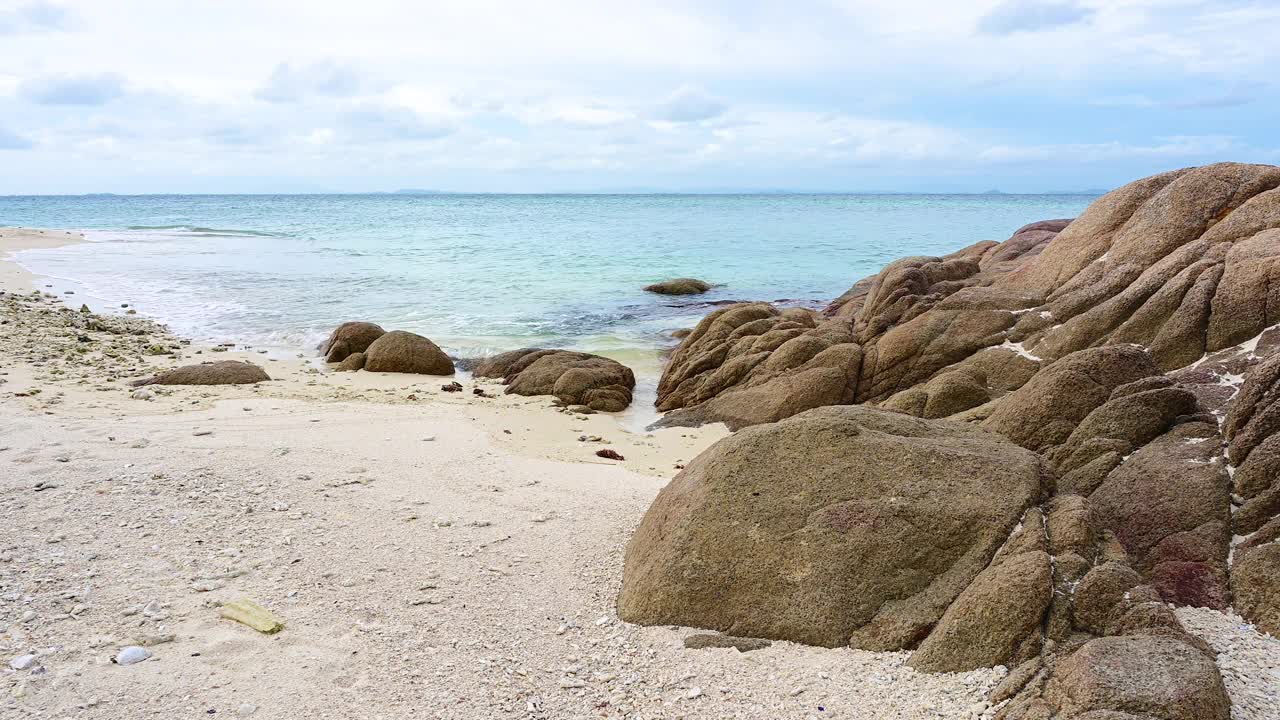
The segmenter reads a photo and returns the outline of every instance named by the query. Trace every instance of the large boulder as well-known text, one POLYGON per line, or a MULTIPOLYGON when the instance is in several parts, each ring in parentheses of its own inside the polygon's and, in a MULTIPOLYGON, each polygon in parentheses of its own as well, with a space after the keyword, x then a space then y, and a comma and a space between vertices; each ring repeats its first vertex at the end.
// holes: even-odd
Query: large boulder
POLYGON ((701 294, 707 292, 712 286, 707 282, 693 278, 677 278, 645 286, 644 290, 648 292, 665 295, 682 295, 701 294))
POLYGON ((404 331, 392 331, 381 336, 372 342, 365 351, 364 370, 371 372, 396 372, 446 376, 454 373, 453 362, 437 345, 427 338, 416 334, 404 331))
POLYGON ((387 332, 377 324, 366 322, 353 321, 343 323, 336 328, 321 347, 321 352, 325 357, 327 363, 340 363, 350 355, 366 351, 371 344, 387 332))
MULTIPOLYGON (((1052 480, 1040 458, 990 433, 956 423, 924 420, 861 406, 819 408, 776 423, 747 428, 707 449, 661 491, 627 547, 623 586, 618 602, 620 618, 642 624, 681 624, 730 633, 832 646, 849 645, 876 650, 911 648, 926 638, 947 610, 988 565, 1030 506, 1042 500, 1052 480)), ((973 591, 975 610, 963 616, 1005 622, 979 607, 986 589, 973 591)), ((987 658, 997 661, 1007 644, 993 632, 987 658)), ((1000 578, 983 582, 999 593, 1000 578)))
POLYGON ((153 377, 133 382, 132 386, 159 385, 222 385, 253 384, 271 379, 261 367, 247 362, 227 360, 223 361, 184 366, 159 373, 153 377))
POLYGON ((1212 658, 1182 638, 1145 635, 1093 639, 1059 664, 1045 692, 1045 698, 1061 718, 1076 718, 1088 712, 1109 711, 1126 713, 1161 720, 1229 720, 1231 703, 1219 671, 1212 658))
POLYGON ((614 360, 586 353, 563 350, 528 348, 503 353, 479 362, 472 371, 476 377, 500 378, 507 384, 506 393, 530 396, 551 395, 567 405, 583 405, 597 411, 616 412, 624 410, 631 402, 636 379, 631 369, 614 360))

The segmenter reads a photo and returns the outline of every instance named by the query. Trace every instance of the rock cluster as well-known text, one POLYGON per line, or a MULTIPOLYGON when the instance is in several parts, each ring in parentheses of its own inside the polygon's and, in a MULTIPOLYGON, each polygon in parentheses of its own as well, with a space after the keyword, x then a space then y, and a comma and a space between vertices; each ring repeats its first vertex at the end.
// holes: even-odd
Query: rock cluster
POLYGON ((872 402, 926 417, 942 417, 977 408, 1022 385, 1043 366, 1084 348, 1131 343, 1148 347, 1158 368, 1168 373, 1259 335, 1280 317, 1280 284, 1268 282, 1280 266, 1280 167, 1227 163, 1170 172, 1129 184, 1098 199, 1075 221, 1055 220, 1029 224, 1002 243, 982 242, 942 257, 910 257, 891 263, 875 276, 858 282, 810 322, 753 306, 729 306, 705 318, 676 351, 659 387, 658 408, 674 412, 666 422, 686 424, 723 420, 736 426, 776 420, 778 411, 794 414, 819 404, 872 402), (789 378, 811 369, 796 361, 796 351, 850 343, 858 348, 842 349, 844 374, 826 373, 803 382, 808 402, 786 402, 797 384, 789 378), (746 392, 767 409, 742 416, 733 395, 746 392))
POLYGON ((682 342, 664 370, 659 384, 657 407, 663 411, 681 410, 664 417, 663 425, 694 425, 722 420, 732 429, 760 423, 775 421, 818 406, 854 403, 862 350, 843 321, 823 321, 817 313, 799 307, 781 311, 767 303, 729 305, 706 316, 682 342))
POLYGON ((477 363, 473 370, 475 377, 501 378, 506 385, 506 393, 530 396, 551 395, 564 405, 583 406, 595 411, 616 412, 624 410, 631 402, 636 380, 631 369, 613 360, 592 354, 563 350, 528 348, 503 353, 477 363))
POLYGON ((721 421, 743 430, 706 451, 661 491, 629 545, 618 612, 634 622, 690 625, 741 635, 875 649, 914 649, 910 664, 926 671, 958 671, 1000 664, 1015 668, 991 696, 999 720, 1229 718, 1231 706, 1211 650, 1186 632, 1170 605, 1236 610, 1264 631, 1280 633, 1280 281, 1280 171, 1276 166, 1222 164, 1171 172, 1129 184, 1097 200, 1078 220, 1029 224, 1004 243, 980 243, 947 256, 907 258, 856 284, 821 313, 749 303, 725 307, 704 318, 674 353, 659 385, 658 406, 669 425, 721 421))
POLYGON ((337 371, 395 372, 446 376, 454 374, 454 363, 434 342, 423 336, 405 331, 386 332, 381 326, 368 322, 350 321, 337 327, 320 349, 328 363, 337 363, 337 371))

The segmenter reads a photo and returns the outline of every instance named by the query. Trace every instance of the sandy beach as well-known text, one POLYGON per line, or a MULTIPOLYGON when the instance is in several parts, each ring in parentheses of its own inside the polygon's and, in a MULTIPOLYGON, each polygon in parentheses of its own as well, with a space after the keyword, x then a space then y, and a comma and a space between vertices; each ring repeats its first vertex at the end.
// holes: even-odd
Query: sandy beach
MULTIPOLYGON (((927 675, 904 665, 910 653, 879 653, 778 643, 746 653, 733 648, 685 649, 688 628, 634 626, 618 620, 615 609, 625 543, 657 492, 682 464, 728 433, 722 425, 629 434, 611 414, 569 414, 546 399, 502 395, 501 384, 464 379, 465 393, 442 393, 440 378, 389 373, 331 373, 313 357, 267 358, 255 349, 193 346, 125 310, 106 318, 78 311, 77 301, 7 260, 0 265, 4 317, 0 330, 0 510, 0 652, 7 663, 25 657, 34 670, 4 672, 1 708, 30 717, 495 718, 986 718, 993 714, 986 698, 1006 669, 927 675), (128 381, 158 369, 212 358, 250 360, 265 367, 273 380, 255 386, 131 388, 128 381), (270 636, 219 616, 222 604, 248 598, 282 619, 284 629, 270 636), (112 661, 128 645, 146 648, 147 661, 125 666, 112 661), (622 463, 594 456, 604 446, 626 456, 622 463)), ((1250 709, 1275 684, 1280 642, 1257 634, 1232 615, 1182 608, 1183 622, 1215 645, 1240 717, 1267 717, 1250 709)), ((0 254, 78 241, 74 234, 0 230, 0 254)))
MULTIPOLYGON (((176 355, 74 353, 81 331, 60 325, 75 296, 31 296, 44 283, 7 260, 3 267, 0 452, 5 523, 0 535, 0 651, 6 660, 35 654, 41 673, 5 671, 4 708, 41 717, 194 717, 209 714, 273 718, 900 717, 978 717, 999 670, 929 677, 904 666, 907 654, 818 649, 782 642, 758 651, 683 648, 688 629, 639 627, 618 622, 614 610, 625 542, 655 493, 681 464, 725 434, 723 426, 627 434, 609 414, 563 414, 546 399, 503 396, 497 383, 480 383, 491 397, 441 392, 439 377, 321 371, 312 358, 266 360, 254 350, 188 346, 154 326, 146 336, 125 336, 130 347, 178 347, 176 355), (211 357, 259 361, 274 379, 258 386, 158 388, 136 395, 126 381, 159 368, 211 357), (219 616, 219 604, 243 598, 257 601, 284 620, 285 630, 270 637, 219 616), (129 644, 148 648, 148 661, 123 667, 111 660, 129 644), (620 463, 594 457, 600 447, 614 448, 627 459, 620 463)), ((76 240, 62 233, 3 230, 0 254, 76 240)))

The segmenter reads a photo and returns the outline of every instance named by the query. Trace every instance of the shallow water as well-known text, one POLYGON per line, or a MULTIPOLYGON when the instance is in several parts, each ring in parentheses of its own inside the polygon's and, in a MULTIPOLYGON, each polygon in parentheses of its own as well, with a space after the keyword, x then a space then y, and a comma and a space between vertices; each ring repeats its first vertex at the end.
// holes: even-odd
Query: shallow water
POLYGON ((87 230, 88 244, 18 253, 21 264, 107 309, 125 301, 196 341, 233 341, 280 349, 311 349, 338 322, 358 318, 427 335, 456 356, 470 356, 527 346, 570 347, 608 355, 631 365, 643 379, 656 377, 669 330, 691 325, 721 300, 784 300, 820 306, 893 259, 908 255, 946 253, 980 240, 1002 240, 1023 224, 1041 219, 1076 216, 1093 198, 1084 196, 966 195, 334 195, 326 196, 138 196, 0 197, 0 224, 87 230), (697 276, 718 286, 695 300, 656 296, 640 291, 648 283, 676 276, 697 276))

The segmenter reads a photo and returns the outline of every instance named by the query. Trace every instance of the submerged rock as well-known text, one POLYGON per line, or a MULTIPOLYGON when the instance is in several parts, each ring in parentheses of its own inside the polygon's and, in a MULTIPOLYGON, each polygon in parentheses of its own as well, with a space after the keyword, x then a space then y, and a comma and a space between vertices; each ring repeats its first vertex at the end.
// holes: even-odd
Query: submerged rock
POLYGON ((452 360, 434 343, 426 337, 405 331, 392 331, 382 335, 372 342, 364 352, 364 370, 371 372, 396 372, 447 376, 454 374, 454 366, 452 360))
POLYGON ((613 360, 592 354, 563 350, 529 348, 503 353, 479 362, 472 371, 476 377, 501 378, 506 385, 506 393, 530 396, 551 395, 566 405, 580 405, 596 411, 617 412, 624 410, 631 402, 636 380, 631 369, 613 360))
POLYGON ((644 290, 653 293, 667 295, 682 295, 701 294, 707 292, 712 286, 704 281, 692 278, 677 278, 645 286, 644 290))
POLYGON ((150 378, 137 381, 131 384, 136 387, 148 385, 202 385, 249 384, 266 381, 271 379, 261 367, 247 362, 229 360, 185 366, 162 372, 150 378))

